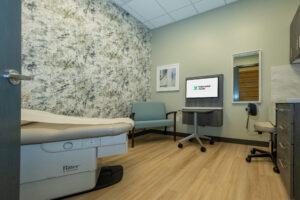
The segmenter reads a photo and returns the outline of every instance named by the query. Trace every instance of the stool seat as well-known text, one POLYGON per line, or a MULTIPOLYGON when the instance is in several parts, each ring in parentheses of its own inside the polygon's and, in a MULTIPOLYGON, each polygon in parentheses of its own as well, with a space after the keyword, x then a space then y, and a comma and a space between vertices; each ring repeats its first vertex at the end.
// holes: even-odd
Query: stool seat
POLYGON ((264 132, 273 133, 275 132, 275 128, 272 123, 268 122, 255 122, 254 127, 257 132, 264 132))

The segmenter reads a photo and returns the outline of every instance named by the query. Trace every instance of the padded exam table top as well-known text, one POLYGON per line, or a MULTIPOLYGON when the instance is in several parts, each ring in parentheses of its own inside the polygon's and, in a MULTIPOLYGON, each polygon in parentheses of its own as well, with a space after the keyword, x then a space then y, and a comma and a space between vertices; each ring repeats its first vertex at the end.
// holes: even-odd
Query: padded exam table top
POLYGON ((22 109, 22 117, 21 138, 21 145, 37 144, 70 140, 90 138, 96 137, 111 136, 119 135, 128 131, 133 127, 134 123, 131 119, 127 118, 107 119, 86 118, 76 117, 71 117, 59 115, 54 114, 41 111, 25 110, 22 109), (49 123, 47 122, 47 118, 49 119, 49 123))
POLYGON ((131 129, 131 125, 129 124, 122 123, 110 125, 82 125, 60 124, 36 123, 31 123, 21 127, 21 145, 38 144, 52 142, 71 140, 90 138, 96 137, 111 136, 119 135, 128 131, 131 129))

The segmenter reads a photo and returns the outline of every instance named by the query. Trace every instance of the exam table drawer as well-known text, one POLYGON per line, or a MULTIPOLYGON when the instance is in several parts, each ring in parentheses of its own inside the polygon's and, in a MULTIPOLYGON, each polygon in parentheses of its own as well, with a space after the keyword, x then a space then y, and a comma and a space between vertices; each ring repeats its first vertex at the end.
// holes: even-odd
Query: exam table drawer
POLYGON ((97 157, 100 158, 106 157, 109 156, 117 155, 125 153, 127 153, 128 149, 128 142, 127 133, 125 133, 115 136, 110 136, 102 137, 100 142, 101 144, 97 149, 97 157))
POLYGON ((123 133, 125 134, 121 134, 116 136, 110 136, 102 137, 100 142, 101 146, 107 146, 119 144, 127 143, 127 133, 123 133))

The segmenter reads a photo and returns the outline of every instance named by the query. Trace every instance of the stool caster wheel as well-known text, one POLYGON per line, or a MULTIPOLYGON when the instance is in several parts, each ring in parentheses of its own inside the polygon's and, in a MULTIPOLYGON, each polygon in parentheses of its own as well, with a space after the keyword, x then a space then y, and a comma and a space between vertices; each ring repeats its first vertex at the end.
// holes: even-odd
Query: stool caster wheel
POLYGON ((192 137, 191 139, 189 139, 190 142, 194 142, 193 141, 192 137))
POLYGON ((276 173, 280 173, 280 172, 277 166, 273 168, 273 171, 276 173))
POLYGON ((255 148, 254 150, 253 148, 250 152, 252 153, 250 154, 255 154, 256 152, 255 148))
POLYGON ((182 148, 183 146, 180 142, 178 145, 178 148, 182 148))
POLYGON ((247 157, 246 160, 246 161, 250 163, 251 161, 251 157, 247 157))
POLYGON ((210 140, 210 145, 213 145, 214 143, 214 141, 212 140, 210 140))
POLYGON ((206 152, 206 148, 205 147, 201 147, 201 152, 206 152))

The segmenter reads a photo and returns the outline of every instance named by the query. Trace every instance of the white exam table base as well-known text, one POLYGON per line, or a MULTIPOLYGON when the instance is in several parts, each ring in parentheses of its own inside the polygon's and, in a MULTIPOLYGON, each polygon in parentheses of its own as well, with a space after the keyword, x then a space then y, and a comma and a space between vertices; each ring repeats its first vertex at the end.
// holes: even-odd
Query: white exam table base
POLYGON ((92 189, 96 185, 101 167, 99 158, 126 153, 128 148, 127 133, 124 133, 116 136, 107 136, 95 138, 81 139, 47 143, 42 144, 24 145, 21 146, 21 175, 20 200, 51 199, 60 197, 92 189))

